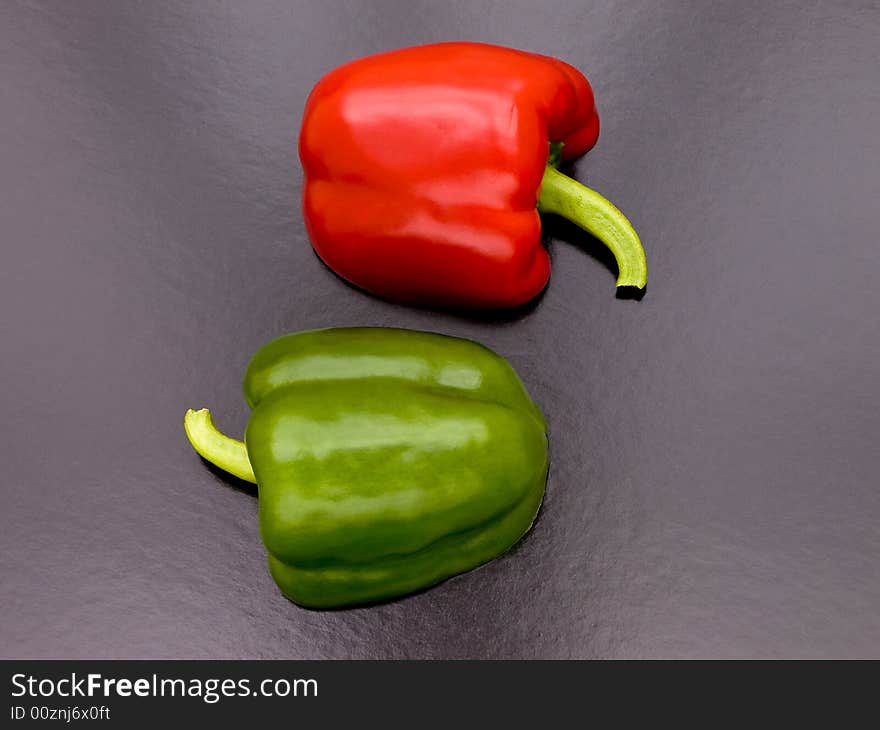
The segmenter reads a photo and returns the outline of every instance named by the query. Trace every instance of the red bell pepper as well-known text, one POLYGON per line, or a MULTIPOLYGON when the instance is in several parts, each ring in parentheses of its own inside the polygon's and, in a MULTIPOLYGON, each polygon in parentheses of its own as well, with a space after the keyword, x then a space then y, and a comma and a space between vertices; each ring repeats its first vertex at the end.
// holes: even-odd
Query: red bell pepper
POLYGON ((316 252, 331 269, 353 284, 385 298, 407 302, 458 307, 497 308, 524 304, 544 289, 550 274, 550 260, 542 244, 539 211, 561 214, 602 240, 615 255, 619 271, 618 286, 644 288, 648 272, 639 238, 625 217, 606 199, 556 170, 557 163, 579 156, 594 146, 600 126, 588 80, 572 66, 553 58, 485 44, 443 43, 388 52, 344 64, 321 79, 310 95, 305 110, 299 149, 305 173, 304 210, 306 225, 316 252))

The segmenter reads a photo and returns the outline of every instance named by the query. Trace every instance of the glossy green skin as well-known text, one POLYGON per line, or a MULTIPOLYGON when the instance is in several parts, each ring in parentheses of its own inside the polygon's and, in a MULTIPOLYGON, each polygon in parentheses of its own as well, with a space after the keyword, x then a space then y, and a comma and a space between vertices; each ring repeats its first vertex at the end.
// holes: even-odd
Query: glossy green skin
POLYGON ((324 608, 371 602, 409 593, 485 563, 509 549, 530 527, 542 501, 549 463, 544 419, 508 362, 475 342, 435 334, 384 328, 347 328, 299 333, 272 341, 255 355, 245 377, 245 395, 254 410, 244 438, 260 492, 260 527, 272 575, 285 595, 301 605, 324 608))

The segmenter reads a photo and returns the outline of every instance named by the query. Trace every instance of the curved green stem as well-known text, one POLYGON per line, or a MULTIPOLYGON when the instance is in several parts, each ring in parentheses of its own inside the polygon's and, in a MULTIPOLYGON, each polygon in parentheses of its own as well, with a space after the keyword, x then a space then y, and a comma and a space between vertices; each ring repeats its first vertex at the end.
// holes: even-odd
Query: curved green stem
POLYGON ((194 410, 190 409, 185 413, 184 426, 188 438, 195 451, 209 462, 239 478, 256 484, 256 479, 249 461, 245 444, 221 433, 214 424, 209 409, 194 410))
POLYGON ((538 204, 539 211, 561 215, 596 237, 610 249, 616 260, 619 273, 616 286, 644 288, 647 282, 647 267, 645 255, 638 235, 624 215, 607 199, 573 179, 556 170, 552 163, 547 165, 542 181, 538 204))

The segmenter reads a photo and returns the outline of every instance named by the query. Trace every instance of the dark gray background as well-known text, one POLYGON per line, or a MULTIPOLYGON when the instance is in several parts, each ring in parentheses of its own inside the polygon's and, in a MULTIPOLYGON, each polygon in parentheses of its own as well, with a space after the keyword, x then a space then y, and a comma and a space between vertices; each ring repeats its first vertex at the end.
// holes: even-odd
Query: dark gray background
POLYGON ((880 226, 880 11, 876 2, 409 2, 3 3, 0 7, 0 390, 1 394, 0 653, 5 657, 379 657, 880 657, 880 460, 878 456, 878 230, 880 226), (180 423, 186 407, 211 406, 222 429, 240 435, 249 416, 239 388, 242 371, 256 347, 284 332, 332 325, 392 325, 440 331, 481 340, 511 360, 548 416, 553 460, 545 505, 533 532, 505 558, 416 596, 363 610, 304 611, 281 597, 265 569, 254 494, 215 475, 191 452, 180 423), (602 123, 599 145, 577 165, 576 175, 619 205, 641 233, 649 260, 650 286, 642 302, 614 298, 614 270, 595 242, 567 226, 554 227, 552 285, 534 307, 510 316, 482 318, 414 310, 377 300, 348 287, 321 265, 308 246, 299 208, 301 177, 295 143, 306 94, 321 75, 345 60, 396 46, 451 39, 485 40, 556 55, 583 69, 594 86, 602 123))

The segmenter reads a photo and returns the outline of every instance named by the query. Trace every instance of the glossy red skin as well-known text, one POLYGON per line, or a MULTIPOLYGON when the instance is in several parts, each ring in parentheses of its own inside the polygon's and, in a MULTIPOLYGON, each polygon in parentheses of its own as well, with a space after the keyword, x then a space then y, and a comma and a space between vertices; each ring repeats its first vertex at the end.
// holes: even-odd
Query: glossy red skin
POLYGON ((579 156, 594 146, 600 128, 589 81, 576 69, 558 59, 485 44, 445 43, 398 50, 357 60, 328 73, 315 87, 306 104, 299 148, 305 174, 303 203, 307 229, 316 252, 339 276, 381 297, 409 303, 471 308, 503 308, 527 303, 545 287, 550 274, 550 258, 541 243, 541 227, 536 205, 548 154, 548 141, 563 142, 563 160, 579 156))

